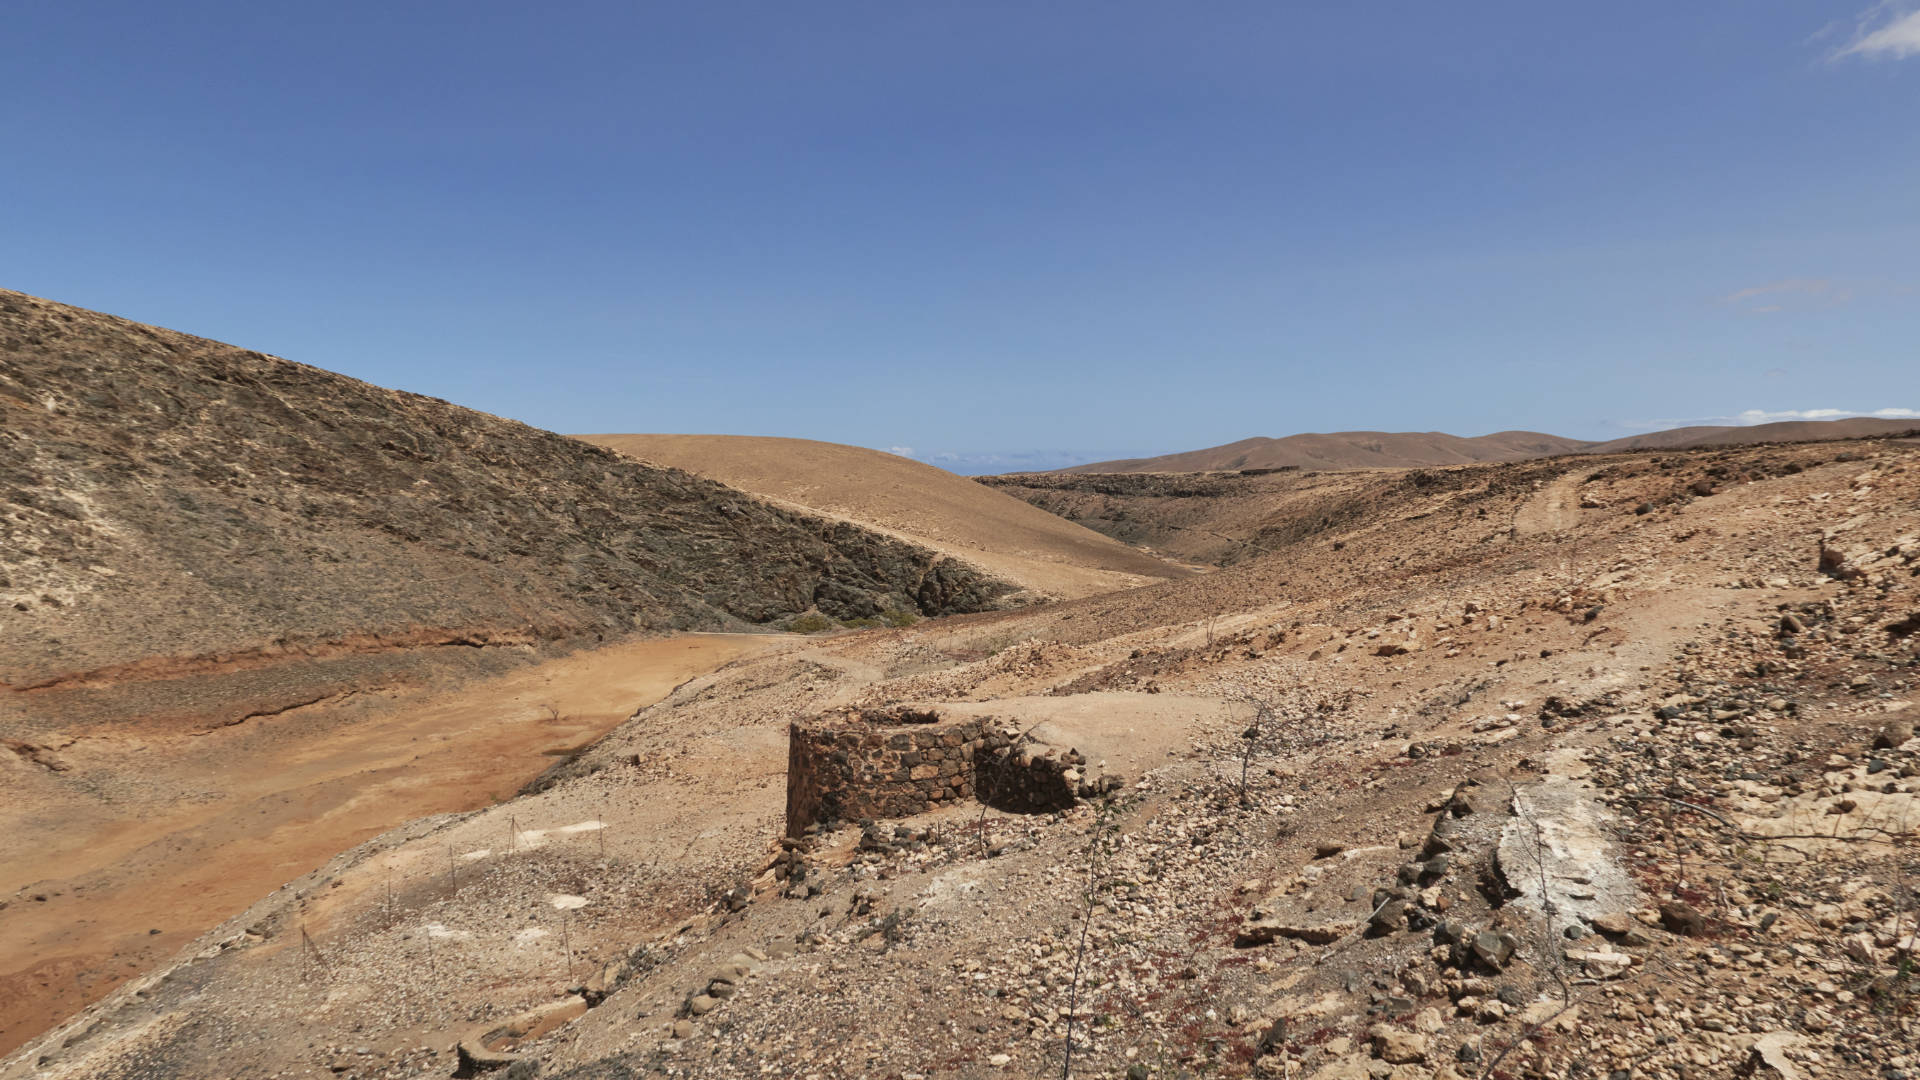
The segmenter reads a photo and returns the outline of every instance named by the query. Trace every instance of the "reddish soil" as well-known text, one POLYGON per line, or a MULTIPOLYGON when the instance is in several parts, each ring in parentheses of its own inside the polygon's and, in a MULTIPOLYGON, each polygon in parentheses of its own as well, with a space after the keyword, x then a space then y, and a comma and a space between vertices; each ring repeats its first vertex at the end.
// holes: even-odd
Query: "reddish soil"
POLYGON ((0 896, 9 898, 0 920, 0 1054, 13 1048, 169 955, 262 895, 374 836, 421 816, 470 810, 506 799, 554 763, 692 678, 784 639, 750 635, 690 635, 617 644, 549 661, 451 693, 387 696, 343 723, 338 711, 305 717, 300 709, 195 736, 140 740, 89 736, 62 751, 67 769, 83 774, 109 769, 142 776, 137 793, 111 792, 107 805, 76 800, 66 788, 25 776, 32 797, 0 811, 9 838, 0 847, 0 896))

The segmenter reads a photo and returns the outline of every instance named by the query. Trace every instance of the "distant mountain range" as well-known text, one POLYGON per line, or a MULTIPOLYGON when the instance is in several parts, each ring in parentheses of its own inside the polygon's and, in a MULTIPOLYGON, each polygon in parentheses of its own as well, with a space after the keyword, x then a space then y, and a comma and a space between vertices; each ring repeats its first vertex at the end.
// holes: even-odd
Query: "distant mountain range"
POLYGON ((1671 429, 1603 442, 1582 441, 1537 432, 1507 431, 1469 439, 1440 432, 1398 433, 1367 431, 1299 434, 1280 438, 1255 437, 1211 448, 1151 457, 1091 463, 1055 471, 1071 473, 1181 473, 1293 468, 1320 470, 1427 467, 1517 460, 1577 453, 1606 453, 1640 449, 1659 449, 1882 436, 1920 430, 1920 420, 1853 418, 1829 421, 1792 421, 1746 426, 1696 426, 1671 429))

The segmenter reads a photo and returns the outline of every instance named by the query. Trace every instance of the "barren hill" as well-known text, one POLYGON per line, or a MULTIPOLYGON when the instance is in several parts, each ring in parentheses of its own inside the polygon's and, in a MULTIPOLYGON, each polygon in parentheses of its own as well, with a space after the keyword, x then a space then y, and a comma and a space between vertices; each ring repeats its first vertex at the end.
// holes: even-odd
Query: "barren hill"
MULTIPOLYGON (((575 1080, 775 1074, 963 1080, 988 1076, 1560 1077, 1589 1075, 1890 1077, 1914 1066, 1920 743, 1913 738, 1920 606, 1920 445, 1890 440, 1640 453, 1421 470, 1339 472, 1271 509, 1268 550, 1213 573, 1080 600, 785 644, 694 681, 627 722, 538 791, 475 813, 421 821, 305 875, 0 1065, 0 1078, 286 1075, 421 1077, 510 1069, 575 1080)), ((1171 492, 1133 510, 1186 512, 1171 492)), ((1256 488, 1276 477, 1206 477, 1256 488)))
POLYGON ((1796 421, 1747 426, 1699 426, 1670 429, 1604 442, 1591 442, 1526 431, 1508 431, 1468 439, 1443 433, 1349 432, 1251 438, 1211 448, 1143 458, 1091 463, 1056 471, 1083 474, 1226 472, 1269 469, 1333 470, 1379 468, 1415 468, 1530 459, 1576 453, 1610 453, 1638 449, 1663 449, 1835 439, 1893 435, 1920 428, 1920 421, 1854 418, 1829 421, 1796 421))
POLYGON ((881 451, 802 439, 721 435, 597 434, 577 437, 648 462, 685 470, 798 509, 856 523, 943 552, 1044 595, 1069 598, 1185 575, 1185 570, 1002 493, 930 465, 881 451))
MULTIPOLYGON (((489 1073, 582 1080, 775 1074, 963 1080, 995 1075, 1376 1077, 1749 1076, 1895 1077, 1914 1067, 1920 818, 1920 444, 1872 439, 1655 451, 1441 467, 1194 476, 1050 475, 1032 490, 1170 545, 1209 535, 1222 569, 1117 592, 830 637, 772 639, 723 665, 676 665, 665 694, 515 796, 421 818, 300 871, 210 932, 178 935, 164 960, 91 922, 102 878, 173 843, 138 845, 136 764, 166 751, 89 732, 9 741, 1 763, 0 868, 48 866, 51 880, 0 896, 0 955, 39 926, 72 949, 1 975, 0 1036, 46 1028, 69 985, 128 982, 0 1060, 0 1080, 317 1075, 363 1080, 489 1073), (31 841, 81 791, 112 819, 96 845, 47 852, 31 841)), ((799 541, 745 541, 717 516, 927 555, 926 550, 577 444, 528 443, 488 417, 445 432, 451 407, 292 372, 186 339, 173 381, 125 359, 41 393, 60 355, 6 369, 10 552, 42 581, 71 562, 104 581, 167 582, 139 561, 162 543, 246 559, 245 544, 214 545, 251 514, 289 553, 287 577, 247 564, 266 599, 233 597, 213 616, 292 594, 308 532, 282 506, 307 454, 360 489, 318 487, 340 521, 386 486, 352 450, 395 433, 358 426, 398 415, 438 439, 394 471, 457 490, 511 525, 543 483, 604 500, 595 523, 672 508, 661 528, 726 560, 780 557, 799 541), (166 441, 143 416, 171 409, 201 445, 216 435, 239 444, 225 473, 166 441), (231 394, 297 414, 270 429, 212 425, 231 394), (477 452, 515 482, 492 488, 452 467, 477 452), (145 524, 178 491, 216 514, 145 524), (618 491, 671 480, 683 499, 617 500, 618 491), (315 410, 306 379, 352 398, 352 409, 315 410), (122 441, 99 419, 119 403, 140 420, 122 441)), ((495 729, 608 661, 637 666, 631 641, 508 672, 418 714, 388 710, 339 770, 374 756, 395 791, 460 782, 457 764, 502 751, 495 729)), ((269 870, 322 819, 370 802, 309 761, 319 780, 229 810, 274 823, 254 846, 269 870)), ((554 580, 582 545, 612 573, 684 557, 671 536, 634 550, 565 534, 514 568, 535 598, 572 595, 554 580)), ((173 740, 218 785, 262 729, 307 722, 298 707, 173 740)), ((123 599, 39 586, 41 637, 121 642, 68 613, 123 599)), ((455 508, 420 494, 382 518, 437 551, 455 508)), ((172 914, 191 885, 225 885, 193 848, 200 874, 136 897, 136 914, 172 914)), ((99 707, 100 674, 0 700, 99 707)), ((846 553, 869 597, 889 587, 888 563, 846 553)), ((152 701, 195 679, 170 666, 139 684, 152 701)), ((204 662, 283 671, 287 662, 243 652, 204 662)), ((577 707, 603 710, 626 698, 594 689, 577 707)), ((94 341, 81 355, 120 357, 125 346, 94 341)), ((161 611, 160 633, 199 632, 161 611)))
MULTIPOLYGON (((1337 534, 1368 513, 1383 481, 1411 493, 1449 491, 1467 474, 1463 466, 1387 472, 1384 479, 1367 477, 1361 470, 1082 474, 1051 472, 979 477, 976 481, 1112 537, 1183 561, 1226 566, 1290 549, 1312 536, 1337 534)), ((1674 478, 1649 490, 1650 507, 1690 499, 1686 466, 1696 462, 1721 471, 1732 449, 1707 443, 1686 454, 1643 454, 1647 476, 1674 478)), ((1542 477, 1561 478, 1563 510, 1599 498, 1564 480, 1579 468, 1600 469, 1601 454, 1572 458, 1538 460, 1539 470, 1514 469, 1495 485, 1512 485, 1516 475, 1546 485, 1542 477)), ((1500 520, 1504 508, 1507 528, 1526 528, 1513 508, 1485 506, 1490 522, 1500 520)), ((1846 444, 1827 444, 1827 459, 1847 453, 1846 444)), ((1752 440, 1754 445, 1799 439, 1752 440)))
POLYGON ((1338 530, 1365 509, 1374 488, 1360 470, 1279 471, 1186 473, 1034 473, 979 477, 975 481, 1118 540, 1185 562, 1226 566, 1282 549, 1311 535, 1338 530))
POLYGON ((1327 470, 1370 468, 1400 468, 1514 460, 1576 452, 1591 444, 1534 432, 1508 431, 1468 439, 1439 432, 1403 433, 1362 431, 1300 434, 1279 438, 1256 437, 1211 448, 1147 458, 1092 463, 1059 471, 1074 473, 1199 472, 1291 468, 1327 470))
POLYGON ((1920 429, 1920 420, 1859 417, 1827 421, 1789 421, 1743 426, 1694 426, 1671 429, 1595 444, 1589 448, 1592 453, 1609 453, 1639 449, 1662 449, 1873 437, 1903 434, 1920 429))
MULTIPOLYGON (((831 615, 868 615, 894 607, 929 614, 989 608, 1011 587, 935 553, 850 525, 773 507, 709 480, 636 462, 607 450, 433 399, 382 388, 259 353, 8 292, 0 296, 0 479, 7 510, 0 522, 0 590, 8 625, 0 644, 0 681, 13 696, 35 693, 33 712, 44 716, 60 693, 219 670, 291 668, 294 661, 450 647, 476 649, 678 628, 746 629, 817 607, 831 615)), ((258 686, 265 699, 306 691, 258 686)))
POLYGON ((676 684, 778 640, 768 633, 633 642, 669 630, 771 631, 810 609, 839 618, 980 611, 1009 601, 1018 587, 924 546, 774 504, 702 478, 422 396, 399 393, 275 357, 14 293, 0 291, 0 792, 0 1049, 7 1049, 280 883, 414 815, 466 809, 501 798, 676 684))

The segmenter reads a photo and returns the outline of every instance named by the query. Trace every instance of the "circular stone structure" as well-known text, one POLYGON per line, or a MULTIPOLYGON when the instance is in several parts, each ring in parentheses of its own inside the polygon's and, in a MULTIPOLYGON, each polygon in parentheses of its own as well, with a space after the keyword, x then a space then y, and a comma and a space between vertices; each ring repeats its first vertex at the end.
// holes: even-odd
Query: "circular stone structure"
POLYGON ((1118 789, 1119 777, 1090 777, 1085 758, 1073 749, 1047 745, 988 716, 943 717, 934 707, 906 705, 872 709, 847 708, 791 723, 786 825, 788 836, 799 838, 815 823, 911 817, 972 797, 1006 811, 1028 813, 1064 810, 1082 798, 1118 789))
POLYGON ((986 721, 980 718, 944 719, 932 709, 905 706, 880 709, 847 709, 791 723, 786 832, 802 836, 807 826, 821 821, 908 817, 974 796, 974 755, 981 745, 986 721))

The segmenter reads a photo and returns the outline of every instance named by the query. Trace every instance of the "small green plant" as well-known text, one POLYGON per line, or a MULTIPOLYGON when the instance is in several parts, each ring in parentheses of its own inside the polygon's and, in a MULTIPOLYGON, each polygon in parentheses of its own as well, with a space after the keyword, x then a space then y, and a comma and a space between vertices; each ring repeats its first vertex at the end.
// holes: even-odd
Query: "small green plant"
POLYGON ((843 626, 853 629, 872 629, 882 625, 878 619, 871 617, 859 617, 850 619, 843 619, 841 622, 843 626))
POLYGON ((830 619, 816 612, 811 612, 797 617, 789 622, 787 628, 789 632, 804 634, 817 634, 832 628, 834 624, 830 619))
POLYGON ((897 628, 912 626, 919 621, 919 616, 914 612, 902 609, 884 611, 879 617, 888 625, 897 628))

